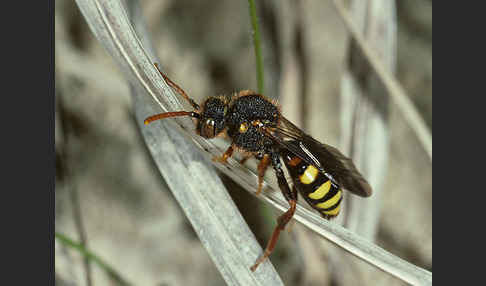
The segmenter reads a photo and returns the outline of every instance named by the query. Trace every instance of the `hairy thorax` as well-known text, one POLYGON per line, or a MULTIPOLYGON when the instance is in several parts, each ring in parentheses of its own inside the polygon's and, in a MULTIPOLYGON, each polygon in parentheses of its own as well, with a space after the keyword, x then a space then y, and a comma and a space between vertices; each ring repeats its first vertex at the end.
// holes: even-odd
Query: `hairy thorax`
POLYGON ((266 153, 273 143, 271 139, 265 136, 261 131, 262 127, 276 126, 279 119, 279 112, 277 106, 262 96, 254 94, 238 96, 231 102, 227 115, 226 122, 228 128, 227 133, 233 140, 233 144, 242 149, 249 152, 261 152, 266 153))

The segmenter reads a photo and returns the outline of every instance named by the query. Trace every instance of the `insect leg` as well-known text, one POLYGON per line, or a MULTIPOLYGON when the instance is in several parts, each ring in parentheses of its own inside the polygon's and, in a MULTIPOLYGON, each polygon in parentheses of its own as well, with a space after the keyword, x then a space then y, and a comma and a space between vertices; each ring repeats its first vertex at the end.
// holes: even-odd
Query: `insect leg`
POLYGON ((265 154, 258 165, 257 169, 258 171, 258 188, 256 194, 257 195, 259 195, 261 193, 264 175, 267 168, 270 164, 271 163, 270 156, 267 154, 265 154))
POLYGON ((272 154, 272 164, 277 175, 278 183, 282 193, 289 203, 290 207, 285 213, 278 217, 277 221, 278 223, 272 234, 271 238, 267 245, 263 255, 258 258, 255 263, 250 269, 254 272, 258 266, 270 255, 274 248, 278 240, 281 231, 285 228, 286 224, 290 221, 293 216, 295 212, 297 200, 297 192, 294 187, 291 192, 288 183, 285 178, 283 171, 281 167, 280 160, 277 153, 272 154))
POLYGON ((185 91, 172 81, 163 73, 161 71, 159 68, 157 63, 154 63, 154 65, 164 79, 167 83, 170 86, 176 90, 176 92, 180 94, 186 100, 190 103, 195 110, 197 110, 199 109, 199 105, 185 93, 185 91))
POLYGON ((213 161, 222 163, 226 163, 228 158, 230 158, 232 156, 234 149, 233 150, 233 145, 230 145, 223 155, 220 157, 213 157, 213 161))

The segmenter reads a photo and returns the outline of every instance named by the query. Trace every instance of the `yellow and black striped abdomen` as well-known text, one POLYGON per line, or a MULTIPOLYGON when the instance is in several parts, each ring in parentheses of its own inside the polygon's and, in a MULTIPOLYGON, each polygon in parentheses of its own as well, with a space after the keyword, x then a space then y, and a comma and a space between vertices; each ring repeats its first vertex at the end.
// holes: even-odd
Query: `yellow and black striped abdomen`
POLYGON ((340 210, 340 204, 342 200, 342 192, 340 188, 314 166, 308 164, 298 157, 286 155, 288 156, 283 156, 284 162, 292 178, 296 188, 310 205, 321 213, 323 217, 328 218, 334 217, 338 215, 340 210))

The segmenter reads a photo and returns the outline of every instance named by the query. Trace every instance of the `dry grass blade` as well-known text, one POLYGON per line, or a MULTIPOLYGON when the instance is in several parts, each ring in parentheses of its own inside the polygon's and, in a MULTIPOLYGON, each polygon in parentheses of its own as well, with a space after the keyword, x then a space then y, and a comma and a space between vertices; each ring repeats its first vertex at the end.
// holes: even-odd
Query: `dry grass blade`
MULTIPOLYGON (((343 151, 350 155, 356 165, 373 188, 373 195, 365 200, 356 196, 348 196, 345 202, 344 215, 344 226, 371 241, 375 241, 377 234, 384 193, 384 185, 387 175, 390 138, 388 128, 389 98, 379 80, 366 61, 357 47, 354 39, 349 39, 346 66, 341 81, 341 146, 343 151)), ((351 2, 350 10, 357 27, 371 45, 376 48, 379 55, 390 71, 395 71, 396 55, 396 22, 394 1, 384 0, 357 0, 351 2)), ((371 276, 374 270, 359 263, 348 256, 338 257, 339 253, 333 252, 333 260, 341 265, 345 263, 353 270, 349 275, 336 277, 341 284, 356 284, 362 276, 371 276)))
MULTIPOLYGON (((319 215, 312 211, 304 208, 298 208, 295 215, 295 219, 335 244, 372 265, 373 265, 394 276, 412 285, 432 285, 432 276, 431 272, 416 266, 386 251, 378 246, 348 230, 338 224, 324 220, 319 215)), ((270 192, 265 200, 282 211, 288 209, 284 204, 285 200, 278 192, 270 192)))
MULTIPOLYGON (((356 47, 355 41, 351 39, 348 52, 348 66, 343 76, 341 84, 341 114, 342 146, 346 153, 350 155, 358 168, 368 180, 373 188, 373 196, 365 201, 353 195, 346 202, 348 207, 346 215, 345 226, 354 231, 373 241, 376 234, 382 197, 383 186, 386 176, 389 145, 388 119, 389 101, 385 91, 374 73, 369 70, 369 66, 360 56, 362 55, 356 47)), ((394 71, 396 60, 396 29, 395 6, 393 1, 383 0, 368 0, 366 1, 353 1, 351 5, 352 14, 357 26, 371 44, 378 49, 382 60, 390 71, 394 71)))
POLYGON ((415 133, 431 160, 432 160, 432 136, 423 119, 399 83, 384 66, 374 51, 370 47, 364 38, 355 27, 351 18, 340 0, 334 0, 333 2, 345 24, 352 36, 356 41, 357 45, 371 65, 387 90, 389 95, 397 106, 415 133))
MULTIPOLYGON (((157 122, 148 127, 143 125, 143 119, 148 115, 177 106, 177 100, 172 92, 163 82, 152 64, 155 58, 148 36, 140 22, 135 25, 138 33, 145 45, 143 47, 133 28, 124 6, 118 1, 81 1, 77 3, 95 35, 108 51, 119 63, 130 80, 137 119, 147 144, 160 171, 194 228, 226 282, 230 285, 282 285, 280 278, 270 263, 264 263, 255 274, 249 269, 262 250, 232 201, 214 169, 208 167, 209 161, 201 155, 200 151, 169 122, 157 122), (159 105, 153 104, 153 100, 146 95, 148 91, 159 105)), ((136 3, 132 2, 129 10, 133 16, 140 12, 136 3)), ((140 21, 133 17, 134 22, 140 21)))
MULTIPOLYGON (((194 127, 189 119, 180 119, 154 123, 148 127, 141 128, 147 143, 161 172, 193 224, 195 229, 227 283, 233 285, 278 285, 282 283, 271 264, 265 261, 255 273, 250 273, 248 268, 262 251, 259 247, 231 201, 213 169, 208 167, 209 156, 220 155, 224 150, 217 141, 208 141, 198 136, 192 131, 194 127), (188 135, 197 146, 206 151, 204 158, 198 150, 180 134, 188 135), (176 122, 182 129, 173 128, 172 122, 176 122), (165 164, 169 159, 172 164, 165 164)), ((153 52, 149 54, 150 50, 150 37, 143 33, 143 29, 136 29, 142 39, 138 38, 124 8, 118 0, 77 0, 78 5, 97 38, 118 62, 132 84, 135 103, 135 109, 140 126, 144 117, 154 112, 182 110, 178 98, 164 82, 152 64, 156 58, 153 52)), ((321 235, 366 261, 412 284, 431 284, 431 274, 389 253, 338 225, 325 221, 320 217, 303 208, 299 208, 294 218, 321 235)), ((243 167, 231 158, 227 165, 215 164, 218 168, 248 190, 254 194, 257 186, 257 172, 243 167)), ((279 192, 266 192, 259 197, 281 210, 287 209, 288 205, 279 192)), ((265 181, 264 187, 276 186, 265 181)))

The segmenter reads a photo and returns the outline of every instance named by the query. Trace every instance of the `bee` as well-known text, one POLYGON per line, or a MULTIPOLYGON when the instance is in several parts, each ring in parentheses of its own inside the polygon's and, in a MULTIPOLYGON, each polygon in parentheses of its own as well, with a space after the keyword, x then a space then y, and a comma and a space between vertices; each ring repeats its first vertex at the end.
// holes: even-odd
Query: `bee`
POLYGON ((250 269, 254 271, 272 252, 278 240, 280 233, 292 218, 295 212, 299 193, 311 207, 317 211, 324 219, 330 219, 338 216, 343 196, 341 187, 358 196, 367 197, 373 193, 369 184, 358 171, 352 161, 335 148, 319 142, 299 129, 282 115, 277 104, 261 95, 249 90, 244 90, 230 96, 210 96, 200 106, 162 72, 155 63, 156 68, 168 84, 187 101, 192 105, 194 111, 185 111, 169 112, 153 115, 144 120, 145 124, 161 119, 182 116, 188 116, 194 118, 196 122, 196 132, 201 136, 208 139, 224 134, 231 138, 231 144, 221 157, 216 157, 212 159, 224 163, 232 156, 235 149, 245 154, 244 160, 253 157, 260 161, 257 167, 258 175, 258 183, 257 196, 261 191, 265 172, 271 164, 278 180, 279 188, 290 206, 288 210, 278 217, 276 226, 264 252, 250 269), (291 189, 284 175, 281 158, 293 181, 291 189))

